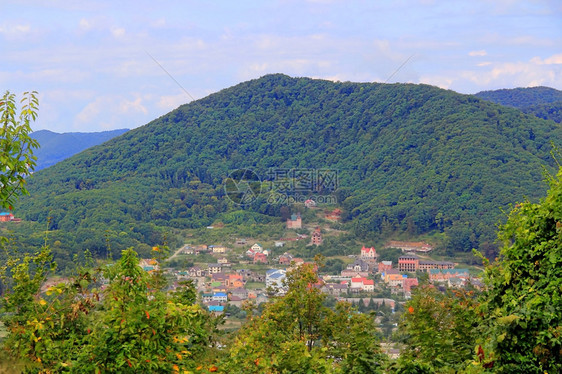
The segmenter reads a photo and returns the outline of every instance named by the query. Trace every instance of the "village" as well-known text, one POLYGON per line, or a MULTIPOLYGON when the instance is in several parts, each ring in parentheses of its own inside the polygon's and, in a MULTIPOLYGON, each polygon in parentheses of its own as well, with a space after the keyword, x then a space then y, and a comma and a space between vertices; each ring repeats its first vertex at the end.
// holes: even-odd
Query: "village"
MULTIPOLYGON (((433 249, 429 244, 422 242, 388 241, 383 248, 394 248, 403 251, 396 263, 386 260, 379 260, 379 254, 374 246, 364 246, 352 250, 353 254, 346 256, 348 261, 340 272, 326 272, 315 263, 296 256, 289 250, 284 250, 287 241, 306 240, 309 246, 321 245, 323 241, 322 230, 317 226, 310 235, 298 234, 291 238, 282 238, 275 240, 270 248, 256 242, 251 242, 246 239, 237 239, 233 249, 221 244, 186 244, 177 250, 173 257, 190 259, 194 265, 188 268, 167 268, 163 269, 171 279, 174 287, 178 287, 181 281, 192 280, 196 286, 202 304, 215 314, 229 316, 228 307, 242 308, 245 303, 252 303, 256 306, 267 301, 272 297, 281 296, 286 292, 284 281, 288 272, 295 268, 308 263, 316 270, 321 281, 313 286, 337 300, 343 300, 358 304, 362 301, 366 305, 385 306, 394 312, 398 304, 402 304, 411 297, 412 290, 425 280, 437 286, 455 288, 481 285, 480 279, 472 276, 467 268, 458 268, 454 262, 431 260, 428 255, 433 249), (205 262, 199 259, 213 260, 205 262)), ((287 231, 302 229, 302 218, 299 212, 290 216, 286 222, 287 231)), ((154 260, 143 260, 141 266, 148 271, 156 269, 159 264, 154 260)), ((338 220, 341 211, 337 209, 326 213, 330 220, 338 220)))

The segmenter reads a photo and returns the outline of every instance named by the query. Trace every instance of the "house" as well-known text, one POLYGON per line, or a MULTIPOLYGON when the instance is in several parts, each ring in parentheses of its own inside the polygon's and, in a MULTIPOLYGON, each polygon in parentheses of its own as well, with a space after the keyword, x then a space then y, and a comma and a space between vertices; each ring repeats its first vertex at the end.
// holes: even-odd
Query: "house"
POLYGON ((222 257, 217 260, 217 263, 223 265, 223 266, 227 266, 228 263, 229 265, 229 262, 227 258, 226 257, 222 257))
POLYGON ((359 272, 368 272, 369 270, 369 264, 365 261, 361 259, 356 259, 352 264, 348 264, 346 268, 348 270, 353 270, 359 272))
POLYGON ((283 284, 286 277, 286 270, 280 269, 271 269, 266 272, 266 288, 271 288, 280 290, 284 290, 285 286, 284 284, 283 284))
POLYGON ((291 263, 295 265, 295 266, 299 266, 305 263, 303 259, 301 258, 296 258, 296 257, 292 259, 291 263))
POLYGON ((366 292, 373 292, 374 290, 374 280, 370 280, 366 279, 368 280, 364 280, 362 286, 362 290, 366 292))
POLYGON ((1 212, 0 215, 0 222, 7 222, 12 221, 14 220, 14 216, 12 213, 6 212, 1 212))
POLYGON ((390 268, 392 269, 386 270, 386 271, 381 273, 381 279, 387 283, 387 276, 391 274, 400 274, 399 270, 390 268))
POLYGON ((278 248, 283 247, 285 246, 285 242, 283 241, 275 241, 274 244, 274 246, 278 248))
POLYGON ((429 271, 433 269, 453 269, 455 265, 451 262, 444 261, 424 260, 419 259, 416 255, 404 255, 399 257, 398 266, 399 270, 406 272, 425 271, 429 271))
POLYGON ((448 279, 448 287, 453 288, 462 288, 465 284, 466 280, 461 278, 456 277, 452 277, 448 279))
POLYGON ((310 244, 318 246, 322 244, 323 240, 322 238, 321 231, 320 227, 316 227, 315 231, 313 232, 311 236, 311 240, 310 244))
POLYGON ((381 273, 385 272, 392 269, 392 261, 380 261, 382 262, 378 263, 378 272, 381 273))
POLYGON ((287 218, 286 225, 287 229, 298 229, 302 228, 302 223, 301 214, 299 213, 295 214, 292 214, 290 218, 288 220, 287 218))
POLYGON ((309 209, 314 208, 317 206, 317 202, 311 199, 307 199, 304 203, 305 207, 309 209))
POLYGON ((268 258, 266 254, 262 253, 255 253, 253 260, 253 263, 256 264, 262 263, 263 264, 267 264, 268 262, 268 258))
POLYGON ((195 266, 189 269, 189 273, 190 277, 202 277, 206 276, 206 271, 201 269, 200 267, 195 266))
POLYGON ((412 286, 413 287, 417 287, 418 285, 418 278, 405 278, 404 277, 402 286, 405 293, 411 293, 412 286))
POLYGON ((210 305, 208 306, 209 312, 216 314, 222 314, 224 311, 224 306, 220 305, 210 305))
POLYGON ((243 278, 243 276, 239 274, 238 274, 231 273, 227 274, 227 277, 224 282, 226 287, 231 288, 236 288, 243 287, 244 283, 243 278))
POLYGON ((241 276, 242 276, 242 280, 245 281, 252 278, 254 276, 254 272, 248 269, 237 269, 235 273, 241 276))
POLYGON ((215 264, 208 264, 208 274, 213 274, 222 272, 222 265, 217 263, 215 264))
POLYGON ((139 261, 139 265, 144 271, 148 272, 151 272, 159 269, 158 261, 154 259, 142 259, 139 261))
POLYGON ((361 249, 360 256, 361 259, 372 261, 376 261, 378 257, 378 255, 374 247, 365 247, 364 245, 361 249))
POLYGON ((284 265, 290 265, 290 264, 293 259, 293 257, 290 253, 286 252, 284 254, 279 257, 279 264, 284 265))
POLYGON ((385 282, 391 287, 402 287, 404 279, 407 278, 407 275, 397 274, 388 274, 385 278, 385 282))
POLYGON ((243 300, 247 299, 248 297, 248 291, 244 288, 240 287, 238 288, 233 289, 230 291, 230 295, 233 297, 237 297, 243 300))
POLYGON ((374 281, 372 280, 367 279, 363 277, 359 277, 361 278, 352 278, 351 281, 350 287, 352 292, 357 292, 361 291, 370 292, 374 291, 374 281))
POLYGON ((179 253, 184 254, 190 255, 195 254, 194 248, 187 244, 186 244, 179 249, 179 253))
POLYGON ((228 275, 222 272, 217 272, 219 273, 214 273, 210 274, 211 281, 214 282, 220 282, 221 284, 225 284, 226 280, 228 277, 228 275))
POLYGON ((419 260, 417 256, 413 255, 404 255, 399 257, 398 263, 398 267, 399 271, 406 272, 415 272, 418 268, 419 264, 419 260))
POLYGON ((226 253, 227 249, 225 246, 219 245, 213 245, 209 246, 209 248, 212 253, 220 253, 218 254, 226 253))
MULTIPOLYGON (((349 278, 356 277, 366 277, 370 274, 366 271, 358 271, 353 268, 353 267, 351 268, 347 268, 341 271, 340 276, 341 274, 341 277, 349 278)), ((351 264, 347 266, 354 266, 351 264)))
POLYGON ((353 278, 351 279, 350 288, 356 288, 354 289, 361 288, 362 288, 363 284, 363 281, 367 279, 363 277, 358 277, 360 278, 353 278))
POLYGON ((322 291, 325 293, 338 297, 339 296, 346 295, 348 292, 348 285, 345 281, 345 283, 327 283, 322 287, 322 291))
POLYGON ((331 211, 326 211, 325 214, 325 218, 332 221, 340 221, 342 212, 339 208, 337 208, 331 211))
POLYGON ((203 293, 202 295, 202 299, 204 303, 207 303, 212 301, 213 293, 203 293))
POLYGON ((454 277, 458 278, 469 279, 469 273, 468 269, 429 269, 429 280, 433 282, 435 281, 440 282, 445 282, 454 277))
POLYGON ((252 250, 254 253, 261 252, 263 251, 263 246, 258 243, 256 243, 249 249, 252 250))
POLYGON ((227 302, 228 300, 227 294, 223 292, 215 292, 212 297, 212 301, 223 302, 227 302))
POLYGON ((225 293, 227 292, 227 288, 220 282, 212 282, 211 285, 211 289, 213 293, 225 293))
POLYGON ((235 243, 238 245, 245 245, 247 242, 245 238, 237 238, 235 243))
POLYGON ((418 270, 427 271, 431 270, 432 269, 452 269, 455 267, 454 263, 450 262, 443 261, 421 260, 419 260, 418 265, 418 270))
POLYGON ((229 296, 229 299, 228 304, 231 305, 241 308, 243 305, 244 300, 239 297, 235 296, 229 296))
POLYGON ((199 255, 197 254, 203 253, 207 253, 209 252, 209 248, 205 245, 195 245, 197 246, 193 246, 193 248, 194 254, 199 255))

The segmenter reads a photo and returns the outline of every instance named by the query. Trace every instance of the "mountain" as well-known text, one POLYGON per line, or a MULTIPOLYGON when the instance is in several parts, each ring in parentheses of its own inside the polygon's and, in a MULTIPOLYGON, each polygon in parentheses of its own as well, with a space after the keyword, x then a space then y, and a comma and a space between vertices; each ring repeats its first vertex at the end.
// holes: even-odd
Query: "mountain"
POLYGON ((561 144, 562 131, 558 125, 491 102, 426 85, 335 82, 275 74, 245 82, 185 105, 149 123, 34 174, 28 185, 31 196, 22 199, 16 210, 24 219, 45 222, 50 216, 50 228, 68 236, 62 242, 73 250, 88 248, 100 257, 106 252, 106 240, 111 239, 112 250, 162 242, 162 231, 210 225, 219 220, 224 223, 244 223, 279 221, 281 205, 271 201, 272 193, 265 188, 248 205, 237 205, 237 197, 229 193, 229 188, 241 185, 249 192, 257 185, 254 177, 242 184, 235 184, 241 174, 229 175, 234 169, 249 168, 268 186, 287 187, 288 193, 298 198, 313 195, 319 200, 330 200, 342 208, 344 225, 363 238, 379 238, 399 230, 413 235, 443 231, 448 249, 464 251, 488 245, 495 239, 495 224, 504 216, 499 209, 526 198, 536 199, 544 194, 543 165, 552 172, 555 164, 550 155, 551 143, 561 144), (307 184, 316 181, 316 190, 307 184))
POLYGON ((530 88, 503 89, 490 91, 483 91, 476 94, 476 96, 495 103, 520 109, 525 113, 534 115, 540 118, 553 120, 558 123, 562 123, 562 91, 547 87, 534 87, 530 88))
POLYGON ((57 133, 47 130, 41 130, 31 133, 31 137, 37 140, 41 147, 34 152, 37 157, 37 165, 35 169, 37 171, 53 165, 82 151, 88 148, 102 143, 124 133, 129 129, 119 129, 117 130, 89 133, 76 132, 64 133, 57 133))

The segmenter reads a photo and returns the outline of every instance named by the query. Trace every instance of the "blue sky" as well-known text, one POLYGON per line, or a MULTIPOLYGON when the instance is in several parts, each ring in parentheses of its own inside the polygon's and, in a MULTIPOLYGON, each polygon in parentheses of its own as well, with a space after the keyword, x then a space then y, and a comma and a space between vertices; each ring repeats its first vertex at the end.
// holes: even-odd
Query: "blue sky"
POLYGON ((0 5, 0 89, 19 93, 32 89, 40 93, 40 116, 33 128, 60 132, 91 131, 139 127, 192 99, 149 57, 149 53, 196 99, 244 81, 275 73, 343 81, 376 82, 402 82, 431 84, 463 93, 473 93, 483 90, 543 85, 562 90, 562 3, 558 0, 469 0, 369 1, 365 0, 193 1, 135 1, 95 0, 85 1, 63 0, 19 1, 1 0, 0 5))

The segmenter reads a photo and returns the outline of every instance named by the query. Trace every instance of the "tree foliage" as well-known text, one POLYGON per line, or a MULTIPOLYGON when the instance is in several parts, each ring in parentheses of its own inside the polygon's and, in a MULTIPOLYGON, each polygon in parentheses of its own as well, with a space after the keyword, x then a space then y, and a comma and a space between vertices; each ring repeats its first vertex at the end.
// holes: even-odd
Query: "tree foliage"
POLYGON ((556 176, 549 179, 550 188, 545 198, 539 203, 524 202, 516 205, 509 214, 506 224, 501 227, 499 237, 503 243, 498 261, 487 267, 486 272, 488 288, 484 310, 489 319, 485 328, 486 346, 491 356, 487 361, 493 361, 496 371, 504 373, 549 373, 562 371, 562 189, 562 169, 556 176))
POLYGON ((401 338, 405 345, 396 368, 400 372, 424 372, 430 368, 432 372, 444 373, 457 371, 466 366, 467 362, 473 358, 474 350, 479 332, 477 328, 480 321, 477 308, 479 304, 476 295, 473 291, 458 290, 440 291, 432 286, 425 285, 416 289, 411 300, 407 302, 400 326, 401 338))
POLYGON ((19 116, 15 95, 7 91, 0 99, 0 208, 11 209, 19 195, 27 193, 25 179, 33 171, 36 159, 33 155, 33 149, 38 148, 38 143, 28 135, 31 131, 31 122, 37 118, 38 101, 36 92, 26 92, 21 100, 21 106, 19 116))
POLYGON ((252 316, 239 332, 229 350, 229 356, 224 365, 225 372, 236 373, 381 373, 385 361, 375 334, 374 316, 366 314, 359 314, 349 303, 339 302, 333 310, 324 306, 323 302, 326 296, 317 288, 318 278, 311 265, 303 265, 288 272, 286 282, 288 289, 286 294, 266 306, 260 316, 252 316))
POLYGON ((13 280, 13 285, 4 296, 2 304, 3 320, 9 332, 4 348, 13 356, 26 364, 26 372, 133 373, 143 372, 160 373, 177 373, 195 369, 213 359, 214 336, 218 321, 196 304, 196 295, 192 285, 188 284, 171 294, 166 291, 167 285, 158 271, 148 275, 140 266, 136 252, 131 249, 124 251, 119 262, 100 271, 84 268, 79 274, 68 281, 51 286, 44 293, 39 289, 45 280, 51 260, 47 247, 42 252, 33 257, 28 256, 22 261, 15 260, 7 264, 7 279, 13 280), (107 288, 100 287, 107 282, 107 288))

